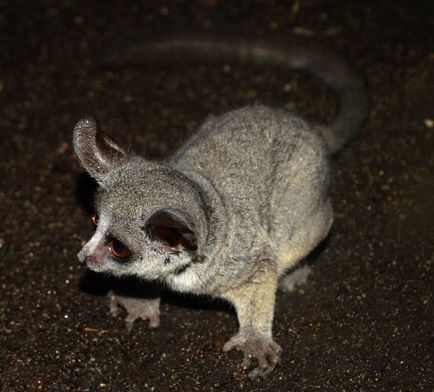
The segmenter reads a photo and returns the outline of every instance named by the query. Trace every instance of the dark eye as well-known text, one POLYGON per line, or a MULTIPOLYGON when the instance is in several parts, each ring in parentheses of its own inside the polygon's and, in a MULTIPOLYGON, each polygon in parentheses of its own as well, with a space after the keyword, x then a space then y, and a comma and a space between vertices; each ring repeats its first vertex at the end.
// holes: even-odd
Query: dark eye
POLYGON ((128 248, 127 248, 119 241, 117 239, 111 238, 108 244, 110 250, 113 255, 119 258, 124 259, 130 256, 130 252, 128 248))
POLYGON ((96 213, 93 213, 91 216, 91 220, 94 225, 97 226, 98 221, 98 217, 96 213))

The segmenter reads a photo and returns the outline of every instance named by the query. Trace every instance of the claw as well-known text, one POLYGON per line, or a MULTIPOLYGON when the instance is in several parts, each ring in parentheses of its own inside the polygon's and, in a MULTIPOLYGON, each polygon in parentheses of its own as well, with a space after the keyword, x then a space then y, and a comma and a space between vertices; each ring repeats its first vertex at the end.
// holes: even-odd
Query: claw
POLYGON ((229 341, 225 343, 223 347, 223 351, 226 352, 227 352, 233 349, 234 347, 231 343, 230 341, 229 341))
POLYGON ((258 352, 257 354, 257 358, 259 366, 260 367, 264 369, 268 368, 269 365, 264 353, 262 352, 258 352))
POLYGON ((127 315, 126 319, 125 317, 126 328, 128 333, 130 333, 132 330, 134 321, 135 321, 137 317, 131 315, 127 315))
POLYGON ((252 356, 249 354, 244 354, 243 360, 241 364, 241 367, 244 369, 248 369, 250 367, 251 363, 252 356))
POLYGON ((250 372, 249 371, 248 377, 253 381, 257 379, 259 377, 263 379, 265 379, 269 373, 270 374, 275 368, 275 366, 271 366, 264 369, 257 367, 250 372))
POLYGON ((226 352, 231 350, 235 348, 235 349, 240 350, 240 345, 238 341, 237 340, 237 336, 234 336, 226 342, 223 347, 223 351, 226 352))
POLYGON ((148 318, 149 322, 149 327, 152 328, 157 328, 159 326, 160 322, 159 317, 157 316, 153 316, 155 317, 150 317, 148 318))
POLYGON ((115 300, 115 296, 113 292, 111 290, 107 295, 110 300, 110 313, 112 317, 117 317, 119 313, 119 307, 116 301, 115 300))

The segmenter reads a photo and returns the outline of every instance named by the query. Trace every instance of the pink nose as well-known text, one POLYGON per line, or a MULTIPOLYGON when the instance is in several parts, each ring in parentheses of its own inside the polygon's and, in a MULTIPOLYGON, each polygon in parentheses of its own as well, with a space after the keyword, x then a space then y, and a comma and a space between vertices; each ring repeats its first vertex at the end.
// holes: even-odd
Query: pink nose
POLYGON ((82 249, 77 255, 78 259, 80 263, 85 263, 86 259, 86 256, 84 252, 83 251, 82 249))

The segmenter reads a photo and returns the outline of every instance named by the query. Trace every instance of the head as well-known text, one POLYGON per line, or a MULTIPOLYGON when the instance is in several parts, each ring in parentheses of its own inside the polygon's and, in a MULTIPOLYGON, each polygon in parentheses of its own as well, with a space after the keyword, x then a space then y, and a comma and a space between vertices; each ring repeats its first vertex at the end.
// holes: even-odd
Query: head
POLYGON ((202 198, 199 190, 187 177, 165 165, 151 162, 127 152, 100 130, 93 119, 87 118, 79 122, 74 129, 74 149, 85 169, 99 184, 95 202, 95 212, 93 219, 95 226, 95 234, 78 254, 79 260, 93 270, 118 275, 137 275, 147 279, 155 279, 168 280, 184 272, 200 259, 199 252, 206 230, 206 217, 203 211, 202 198))

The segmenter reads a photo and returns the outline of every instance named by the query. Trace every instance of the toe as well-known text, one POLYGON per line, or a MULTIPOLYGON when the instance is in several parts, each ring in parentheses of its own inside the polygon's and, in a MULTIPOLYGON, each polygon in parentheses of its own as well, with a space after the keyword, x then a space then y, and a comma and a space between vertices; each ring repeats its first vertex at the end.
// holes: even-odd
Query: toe
POLYGON ((260 368, 264 369, 268 368, 269 365, 266 357, 264 352, 257 352, 255 356, 258 361, 259 367, 260 368))
POLYGON ((159 317, 150 317, 149 320, 149 327, 152 328, 157 328, 159 326, 160 322, 159 317))
POLYGON ((226 352, 231 350, 235 348, 238 349, 240 349, 240 344, 236 338, 235 337, 235 336, 231 338, 224 344, 223 349, 223 351, 226 352))
POLYGON ((241 364, 242 368, 245 369, 249 368, 251 364, 252 356, 249 354, 244 354, 243 360, 241 364))

